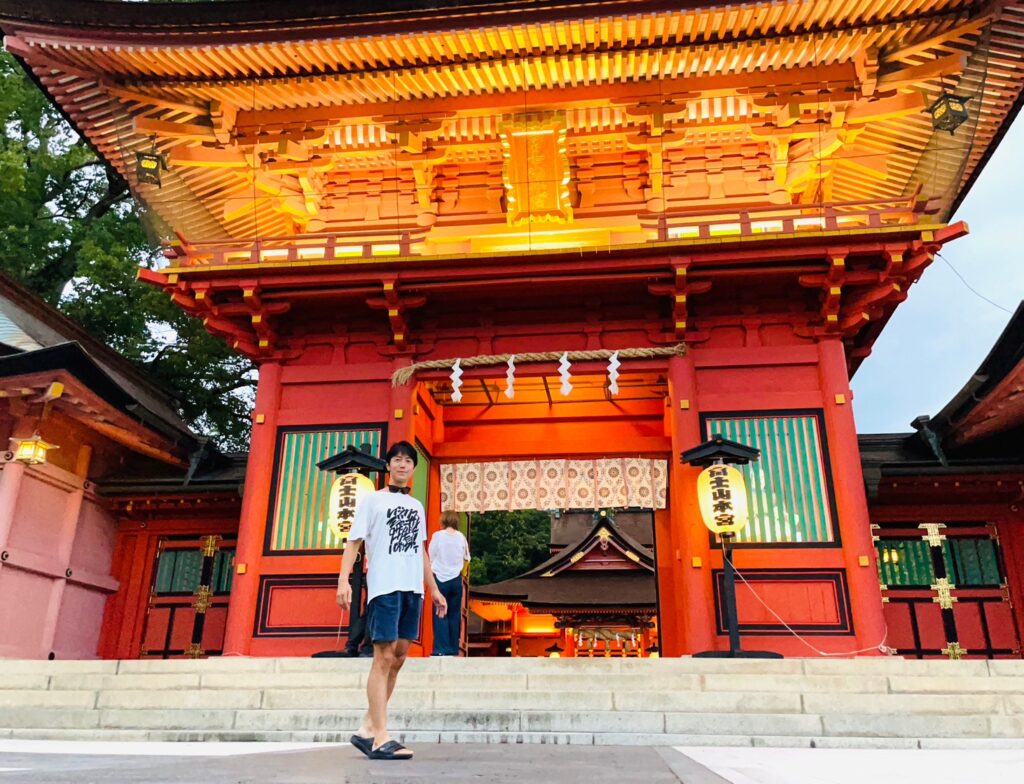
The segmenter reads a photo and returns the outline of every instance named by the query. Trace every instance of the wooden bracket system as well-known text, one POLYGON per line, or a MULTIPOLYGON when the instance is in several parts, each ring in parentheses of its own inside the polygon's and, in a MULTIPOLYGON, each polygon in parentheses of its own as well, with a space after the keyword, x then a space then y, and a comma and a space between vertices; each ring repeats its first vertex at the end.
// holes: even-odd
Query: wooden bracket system
POLYGON ((399 293, 397 276, 382 279, 383 296, 367 298, 366 302, 369 307, 379 310, 386 310, 391 328, 394 345, 400 351, 406 350, 410 341, 410 335, 409 324, 406 318, 407 311, 421 307, 426 303, 426 297, 421 295, 403 295, 399 293))
POLYGON ((648 284, 648 290, 652 295, 670 297, 672 304, 672 330, 676 339, 682 340, 687 332, 689 315, 689 296, 695 294, 703 294, 710 290, 712 281, 691 281, 688 277, 688 269, 690 265, 690 260, 673 260, 674 283, 665 284, 648 284))

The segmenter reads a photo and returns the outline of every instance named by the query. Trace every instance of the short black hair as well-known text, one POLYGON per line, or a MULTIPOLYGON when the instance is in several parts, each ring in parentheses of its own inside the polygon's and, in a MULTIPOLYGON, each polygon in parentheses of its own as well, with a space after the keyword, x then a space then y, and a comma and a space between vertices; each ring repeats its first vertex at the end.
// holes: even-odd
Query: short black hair
POLYGON ((393 457, 400 454, 404 454, 412 460, 414 467, 418 465, 418 453, 415 447, 407 441, 402 440, 394 443, 387 449, 385 460, 389 464, 393 457))

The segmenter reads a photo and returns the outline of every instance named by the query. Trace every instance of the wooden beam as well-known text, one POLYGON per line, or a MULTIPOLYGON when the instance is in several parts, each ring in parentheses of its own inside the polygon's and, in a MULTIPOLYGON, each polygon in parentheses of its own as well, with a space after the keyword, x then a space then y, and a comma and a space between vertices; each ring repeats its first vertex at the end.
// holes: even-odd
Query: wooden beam
POLYGON ((553 405, 553 400, 550 389, 548 381, 546 376, 541 376, 545 393, 549 405, 553 405))
MULTIPOLYGON (((446 459, 473 458, 495 459, 514 458, 583 456, 602 457, 608 455, 610 444, 599 438, 529 438, 513 442, 497 444, 487 441, 454 442, 450 441, 435 445, 433 457, 446 459)), ((617 439, 614 443, 616 451, 645 456, 664 455, 672 448, 668 437, 635 436, 628 439, 617 439)))
POLYGON ((239 149, 234 147, 224 148, 220 147, 192 146, 179 145, 168 154, 168 165, 173 166, 200 167, 211 168, 233 168, 242 169, 251 168, 250 163, 239 149))
POLYGON ((106 93, 121 99, 172 111, 190 114, 197 117, 206 117, 208 113, 208 105, 164 98, 138 90, 122 88, 105 83, 101 85, 106 93))
MULTIPOLYGON (((370 103, 311 107, 301 110, 302 120, 307 123, 340 121, 361 118, 371 120, 376 117, 428 116, 456 112, 464 116, 487 115, 496 111, 523 110, 524 93, 516 91, 501 93, 382 101, 370 103)), ((736 94, 742 90, 774 88, 780 86, 828 83, 840 86, 856 83, 856 71, 852 62, 838 64, 750 72, 720 76, 667 78, 656 81, 660 100, 671 100, 676 96, 689 97, 696 92, 704 96, 719 91, 724 95, 736 94)), ((651 82, 628 82, 624 83, 570 87, 539 87, 530 89, 528 110, 532 110, 555 103, 561 108, 592 107, 595 101, 620 103, 650 99, 652 87, 651 82)), ((238 113, 236 128, 254 131, 269 126, 291 125, 295 122, 295 109, 270 109, 266 110, 243 110, 238 113)))
POLYGON ((926 81, 963 72, 966 67, 967 55, 955 54, 933 60, 924 64, 900 68, 886 72, 880 72, 878 78, 878 90, 890 90, 914 86, 926 81))
POLYGON ((885 60, 890 61, 904 60, 926 52, 931 49, 946 43, 977 32, 986 26, 992 18, 992 9, 990 3, 989 10, 979 16, 953 28, 945 30, 937 34, 895 50, 884 53, 885 60))
POLYGON ((75 419, 86 426, 135 451, 169 464, 182 468, 188 468, 189 462, 165 449, 160 448, 147 443, 131 432, 108 422, 102 422, 94 417, 75 417, 75 419))
POLYGON ((484 378, 480 378, 479 381, 482 389, 487 399, 490 406, 493 406, 495 402, 492 396, 486 381, 484 378))
POLYGON ((919 91, 915 90, 908 93, 900 93, 876 100, 863 100, 852 103, 846 110, 845 119, 847 123, 853 125, 892 119, 925 111, 928 105, 924 95, 919 91))
POLYGON ((163 138, 172 138, 187 139, 208 142, 216 142, 217 139, 212 126, 195 123, 180 123, 164 121, 147 118, 134 118, 133 123, 133 129, 135 133, 145 137, 152 136, 163 138))

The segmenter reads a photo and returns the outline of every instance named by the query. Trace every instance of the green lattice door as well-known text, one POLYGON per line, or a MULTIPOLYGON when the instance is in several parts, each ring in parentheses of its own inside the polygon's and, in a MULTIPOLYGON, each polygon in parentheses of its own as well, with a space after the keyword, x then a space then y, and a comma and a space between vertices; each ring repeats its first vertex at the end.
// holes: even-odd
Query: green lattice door
POLYGON ((1020 651, 999 543, 994 526, 983 524, 910 523, 874 526, 878 566, 889 636, 888 643, 902 655, 917 658, 1017 658, 1020 651))
POLYGON ((194 537, 162 537, 158 546, 140 652, 142 658, 198 658, 218 654, 222 652, 236 541, 216 536, 194 537))

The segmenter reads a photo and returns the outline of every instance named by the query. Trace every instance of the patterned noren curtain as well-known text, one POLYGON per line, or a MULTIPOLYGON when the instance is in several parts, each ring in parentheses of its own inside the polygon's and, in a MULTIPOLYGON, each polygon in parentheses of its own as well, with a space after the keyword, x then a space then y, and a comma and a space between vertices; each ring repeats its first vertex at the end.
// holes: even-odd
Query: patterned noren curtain
POLYGON ((448 464, 441 467, 441 509, 463 512, 504 511, 531 509, 631 507, 661 509, 666 507, 667 467, 664 460, 637 458, 610 458, 612 459, 570 460, 564 459, 448 464))

